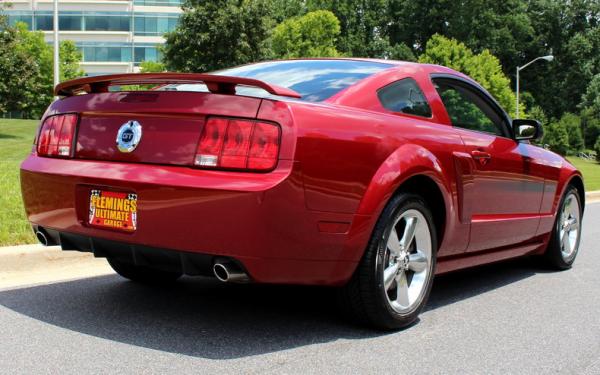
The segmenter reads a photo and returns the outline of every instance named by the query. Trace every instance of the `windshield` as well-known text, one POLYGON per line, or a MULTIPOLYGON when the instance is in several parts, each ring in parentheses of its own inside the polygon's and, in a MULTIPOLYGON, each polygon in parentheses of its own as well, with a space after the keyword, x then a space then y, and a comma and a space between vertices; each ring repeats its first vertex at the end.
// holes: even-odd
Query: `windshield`
MULTIPOLYGON (((393 66, 390 64, 367 61, 343 60, 290 60, 258 63, 212 72, 212 74, 252 78, 276 85, 292 89, 302 95, 302 100, 314 102, 322 101, 332 96, 362 79, 393 66)), ((195 91, 208 92, 206 86, 202 84, 178 84, 165 86, 160 90, 187 91, 195 91)), ((243 95, 265 97, 270 95, 265 91, 259 88, 238 86, 236 90, 236 94, 243 95)))

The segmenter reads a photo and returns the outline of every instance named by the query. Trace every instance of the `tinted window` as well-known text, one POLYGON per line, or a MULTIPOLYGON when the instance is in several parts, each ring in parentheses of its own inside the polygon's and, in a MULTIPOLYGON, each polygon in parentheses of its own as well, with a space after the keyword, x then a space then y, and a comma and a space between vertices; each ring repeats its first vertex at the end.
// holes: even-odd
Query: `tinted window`
MULTIPOLYGON (((220 75, 254 78, 272 84, 292 89, 302 95, 303 100, 315 102, 325 100, 362 79, 393 66, 392 64, 364 61, 342 60, 294 60, 290 61, 280 61, 259 63, 222 70, 213 73, 220 75)), ((199 84, 187 85, 173 85, 164 87, 165 90, 192 91, 207 91, 206 86, 199 84)), ((238 87, 237 92, 242 95, 261 96, 267 96, 265 92, 259 89, 247 87, 238 87)))
POLYGON ((382 106, 390 111, 426 117, 431 117, 431 109, 417 83, 411 78, 406 78, 388 85, 379 90, 377 94, 382 106))
POLYGON ((504 136, 502 119, 494 109, 478 94, 460 84, 454 84, 449 80, 434 80, 435 86, 451 119, 453 126, 459 127, 471 130, 484 132, 504 136))

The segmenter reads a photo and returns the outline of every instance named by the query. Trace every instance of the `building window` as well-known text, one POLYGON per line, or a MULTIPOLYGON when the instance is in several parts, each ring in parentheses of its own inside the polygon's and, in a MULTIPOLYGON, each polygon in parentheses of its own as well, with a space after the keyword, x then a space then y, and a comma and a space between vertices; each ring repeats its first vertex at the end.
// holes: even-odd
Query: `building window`
POLYGON ((83 29, 82 25, 83 19, 82 15, 59 15, 59 29, 67 31, 79 31, 83 29))
POLYGON ((156 45, 136 45, 133 47, 131 43, 113 44, 108 44, 87 42, 89 43, 82 43, 77 45, 83 56, 82 62, 133 62, 138 64, 144 61, 156 61, 160 59, 161 55, 156 45), (135 59, 132 59, 132 51, 134 54, 135 59))
POLYGON ((53 30, 53 16, 49 15, 36 15, 35 18, 35 27, 34 25, 35 30, 49 31, 53 30))
POLYGON ((85 15, 85 31, 130 31, 130 17, 126 15, 121 16, 113 15, 85 15))
POLYGON ((145 6, 181 6, 182 2, 181 0, 134 0, 134 4, 136 5, 145 6))
POLYGON ((141 14, 135 13, 135 29, 134 31, 135 35, 159 36, 171 31, 176 27, 179 15, 163 15, 141 14))
POLYGON ((161 59, 161 55, 155 45, 151 47, 136 47, 135 52, 134 61, 136 64, 145 61, 157 61, 161 59))
MULTIPOLYGON (((147 13, 139 12, 135 13, 123 12, 61 12, 59 16, 59 26, 60 30, 69 31, 117 31, 130 32, 133 25, 135 28, 135 35, 146 36, 160 36, 175 29, 180 14, 166 13, 147 13), (132 17, 136 21, 132 25, 132 17)), ((35 12, 9 12, 9 23, 13 25, 18 22, 25 22, 30 30, 53 31, 53 16, 51 12, 45 11, 37 11, 35 12)))
POLYGON ((32 14, 10 14, 8 18, 9 20, 9 24, 14 27, 16 23, 21 22, 26 23, 27 25, 28 30, 32 30, 33 18, 32 14))

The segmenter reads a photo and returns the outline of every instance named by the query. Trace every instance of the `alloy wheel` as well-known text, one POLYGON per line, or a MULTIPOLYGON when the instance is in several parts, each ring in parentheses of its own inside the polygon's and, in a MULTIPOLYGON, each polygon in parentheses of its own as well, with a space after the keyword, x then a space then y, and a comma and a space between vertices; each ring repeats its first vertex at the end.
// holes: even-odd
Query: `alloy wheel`
POLYGON ((402 213, 395 221, 389 230, 385 250, 383 254, 383 270, 382 275, 385 292, 389 305, 397 312, 403 314, 409 313, 417 307, 424 296, 431 268, 432 252, 432 245, 430 229, 427 221, 422 213, 413 208, 402 213))
POLYGON ((558 223, 559 227, 559 235, 561 254, 565 261, 573 257, 577 249, 580 232, 580 219, 581 213, 579 201, 575 195, 575 193, 571 193, 565 198, 558 223))

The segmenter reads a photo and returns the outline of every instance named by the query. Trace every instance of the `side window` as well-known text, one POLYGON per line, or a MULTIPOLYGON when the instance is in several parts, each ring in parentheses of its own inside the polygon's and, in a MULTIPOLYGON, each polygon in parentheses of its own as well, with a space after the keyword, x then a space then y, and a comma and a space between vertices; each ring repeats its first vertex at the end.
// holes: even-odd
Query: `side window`
POLYGON ((432 114, 430 107, 418 85, 414 79, 410 78, 406 78, 390 84, 378 90, 377 95, 382 106, 387 109, 394 112, 403 113, 429 118, 432 114))
POLYGON ((451 80, 443 79, 434 79, 434 84, 450 117, 453 126, 471 130, 489 133, 504 137, 503 120, 498 114, 481 96, 459 84, 453 84, 451 80))

